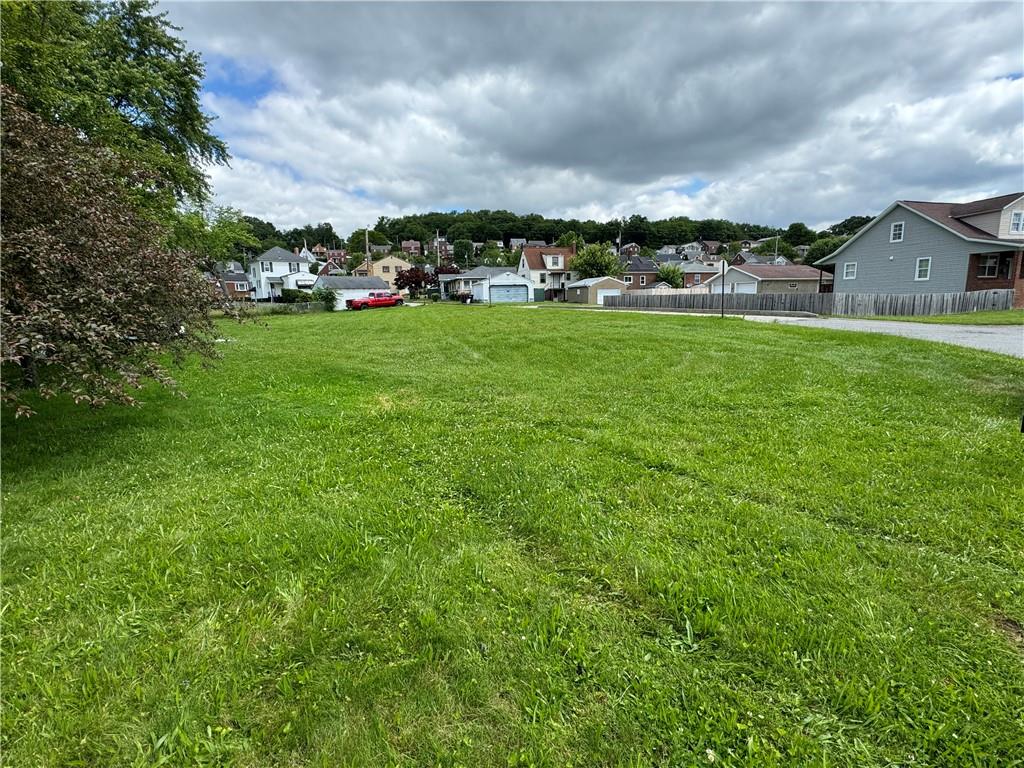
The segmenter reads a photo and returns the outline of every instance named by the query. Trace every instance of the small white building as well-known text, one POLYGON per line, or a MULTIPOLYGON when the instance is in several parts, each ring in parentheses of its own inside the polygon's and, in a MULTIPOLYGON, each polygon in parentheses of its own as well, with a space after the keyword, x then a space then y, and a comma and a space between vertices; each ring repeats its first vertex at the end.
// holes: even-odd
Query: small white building
POLYGON ((321 275, 316 280, 314 288, 325 287, 334 290, 336 298, 335 305, 335 310, 346 310, 345 301, 348 299, 363 298, 369 295, 371 291, 389 290, 389 286, 382 278, 373 276, 355 276, 321 275))
POLYGON ((311 290, 316 280, 316 274, 310 271, 310 266, 315 260, 309 250, 304 247, 301 251, 290 252, 282 248, 275 246, 257 257, 250 263, 249 276, 253 289, 253 296, 257 301, 280 298, 284 289, 311 290))
POLYGON ((489 267, 481 266, 462 274, 448 274, 439 276, 439 283, 443 297, 466 295, 471 296, 474 302, 491 303, 503 303, 528 302, 532 299, 533 285, 530 279, 516 273, 505 267, 489 267))

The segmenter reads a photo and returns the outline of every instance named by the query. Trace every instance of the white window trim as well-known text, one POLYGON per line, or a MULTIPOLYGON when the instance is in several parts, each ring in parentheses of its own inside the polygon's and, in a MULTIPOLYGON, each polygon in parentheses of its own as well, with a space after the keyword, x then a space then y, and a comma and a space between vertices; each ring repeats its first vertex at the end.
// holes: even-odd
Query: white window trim
POLYGON ((641 286, 646 285, 646 275, 640 275, 640 279, 639 283, 641 286))
POLYGON ((899 243, 904 241, 905 235, 905 221, 900 221, 890 223, 890 243, 899 243), (899 238, 897 239, 895 235, 897 225, 899 228, 899 238))
POLYGON ((845 262, 843 266, 843 280, 851 280, 856 279, 857 275, 857 262, 845 262), (852 275, 849 268, 852 267, 852 275))
POLYGON ((631 275, 626 275, 622 278, 626 284, 632 284, 633 282, 633 276, 631 275))
POLYGON ((930 280, 930 274, 932 258, 930 257, 920 257, 916 259, 915 266, 915 274, 914 281, 926 281, 930 280), (922 262, 927 262, 927 273, 925 277, 920 277, 920 268, 922 262))
POLYGON ((1024 211, 1011 211, 1010 232, 1017 233, 1024 232, 1024 211))
POLYGON ((990 256, 986 256, 984 262, 978 264, 979 269, 976 275, 977 279, 993 279, 998 277, 999 258, 997 254, 990 256), (981 268, 987 268, 989 260, 992 260, 992 264, 993 270, 992 274, 980 274, 981 268))
POLYGON ((699 274, 695 274, 693 280, 693 285, 697 285, 701 284, 701 277, 703 277, 699 274))
POLYGON ((260 262, 261 266, 261 272, 272 272, 272 266, 270 262, 260 262))

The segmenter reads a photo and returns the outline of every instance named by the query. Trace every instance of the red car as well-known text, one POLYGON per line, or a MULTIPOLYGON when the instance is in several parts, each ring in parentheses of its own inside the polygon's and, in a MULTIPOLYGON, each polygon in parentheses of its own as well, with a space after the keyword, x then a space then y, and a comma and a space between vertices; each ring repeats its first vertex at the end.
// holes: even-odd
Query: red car
POLYGON ((387 291, 371 291, 368 296, 354 299, 347 299, 345 302, 346 308, 352 310, 360 310, 372 308, 398 306, 404 303, 403 299, 400 295, 392 294, 387 291))

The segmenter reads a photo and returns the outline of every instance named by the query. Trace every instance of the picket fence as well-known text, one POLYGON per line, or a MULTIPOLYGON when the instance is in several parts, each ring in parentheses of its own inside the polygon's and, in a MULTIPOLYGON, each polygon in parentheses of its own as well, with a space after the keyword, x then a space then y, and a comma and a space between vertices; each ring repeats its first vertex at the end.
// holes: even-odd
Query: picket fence
POLYGON ((1007 289, 954 293, 907 294, 856 294, 834 293, 800 294, 727 294, 723 296, 717 293, 677 293, 654 295, 640 295, 636 292, 627 292, 619 296, 604 297, 605 308, 623 309, 721 311, 723 298, 726 312, 806 312, 821 315, 864 316, 903 316, 966 313, 984 310, 1008 309, 1013 306, 1014 291, 1007 289))

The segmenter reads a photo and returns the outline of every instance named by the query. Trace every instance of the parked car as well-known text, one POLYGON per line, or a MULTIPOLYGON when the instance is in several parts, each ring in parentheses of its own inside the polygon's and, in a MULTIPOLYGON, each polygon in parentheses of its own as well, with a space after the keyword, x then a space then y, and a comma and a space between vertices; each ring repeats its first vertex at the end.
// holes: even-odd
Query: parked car
POLYGON ((398 306, 404 303, 403 299, 400 295, 392 294, 387 291, 371 291, 366 297, 347 299, 345 303, 348 310, 360 310, 372 308, 398 306))

